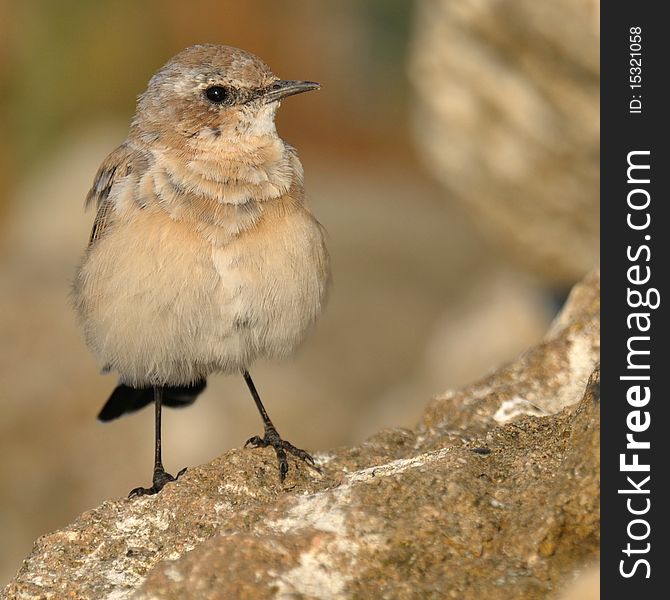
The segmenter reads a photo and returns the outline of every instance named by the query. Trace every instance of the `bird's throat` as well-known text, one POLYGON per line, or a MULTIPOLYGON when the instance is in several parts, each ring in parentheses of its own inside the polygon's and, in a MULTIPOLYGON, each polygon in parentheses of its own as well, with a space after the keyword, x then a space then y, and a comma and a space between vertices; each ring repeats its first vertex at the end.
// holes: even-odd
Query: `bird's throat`
POLYGON ((206 152, 197 147, 186 153, 166 150, 153 150, 156 157, 151 173, 155 192, 161 206, 174 220, 191 222, 211 243, 224 244, 247 229, 256 225, 270 205, 290 198, 290 203, 302 203, 302 168, 294 151, 277 138, 277 143, 256 146, 255 151, 231 153, 223 149, 216 151, 211 148, 206 152))

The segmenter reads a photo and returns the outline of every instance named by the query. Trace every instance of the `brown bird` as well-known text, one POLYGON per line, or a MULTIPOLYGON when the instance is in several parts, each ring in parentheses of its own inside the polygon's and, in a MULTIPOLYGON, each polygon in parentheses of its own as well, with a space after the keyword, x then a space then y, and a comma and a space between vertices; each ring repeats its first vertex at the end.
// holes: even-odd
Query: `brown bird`
POLYGON ((213 373, 242 373, 263 420, 264 434, 246 441, 254 447, 272 446, 277 454, 281 481, 288 471, 286 451, 313 465, 312 456, 281 438, 265 410, 248 370, 255 359, 285 357, 301 342, 323 309, 329 281, 329 260, 321 227, 304 203, 303 169, 295 150, 277 135, 274 119, 282 98, 319 88, 319 83, 278 79, 261 59, 243 50, 221 45, 197 45, 180 52, 155 74, 140 97, 127 140, 105 158, 86 200, 98 207, 88 247, 73 282, 75 305, 88 345, 106 370, 118 372, 120 382, 98 416, 104 422, 155 402, 155 460, 152 487, 132 489, 130 496, 158 493, 166 483, 177 479, 164 470, 161 457, 161 407, 191 404, 206 385, 206 378, 213 373))

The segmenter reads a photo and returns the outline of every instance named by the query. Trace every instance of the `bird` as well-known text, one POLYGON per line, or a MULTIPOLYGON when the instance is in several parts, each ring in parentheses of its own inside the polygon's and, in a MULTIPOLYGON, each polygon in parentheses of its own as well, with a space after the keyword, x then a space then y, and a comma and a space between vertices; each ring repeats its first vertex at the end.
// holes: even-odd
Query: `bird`
POLYGON ((262 59, 244 50, 225 45, 201 44, 183 49, 155 73, 139 98, 126 140, 103 160, 84 203, 97 209, 88 245, 76 270, 72 288, 74 308, 86 343, 105 371, 118 374, 118 385, 98 415, 100 421, 109 421, 153 403, 155 414, 155 446, 152 485, 131 490, 130 497, 156 494, 185 471, 172 475, 163 467, 161 449, 161 406, 188 406, 205 388, 208 376, 217 373, 242 375, 263 421, 263 436, 252 436, 244 446, 274 448, 279 466, 279 478, 283 482, 288 471, 287 452, 314 467, 312 455, 282 439, 267 412, 248 370, 257 358, 279 359, 291 354, 312 328, 325 306, 331 277, 325 231, 306 204, 301 163, 296 150, 277 135, 275 112, 284 98, 321 88, 317 82, 279 79, 262 59))

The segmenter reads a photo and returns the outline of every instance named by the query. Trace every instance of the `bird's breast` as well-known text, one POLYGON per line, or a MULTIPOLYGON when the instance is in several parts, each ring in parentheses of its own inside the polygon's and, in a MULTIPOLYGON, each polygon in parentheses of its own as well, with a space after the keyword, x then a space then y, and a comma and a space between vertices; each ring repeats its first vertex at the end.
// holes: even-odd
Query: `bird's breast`
POLYGON ((281 216, 262 220, 252 229, 246 231, 231 243, 223 247, 212 246, 212 261, 221 281, 221 308, 234 333, 248 345, 252 353, 269 356, 282 356, 288 354, 302 339, 321 311, 324 303, 329 277, 328 259, 320 226, 307 211, 301 209, 281 216))

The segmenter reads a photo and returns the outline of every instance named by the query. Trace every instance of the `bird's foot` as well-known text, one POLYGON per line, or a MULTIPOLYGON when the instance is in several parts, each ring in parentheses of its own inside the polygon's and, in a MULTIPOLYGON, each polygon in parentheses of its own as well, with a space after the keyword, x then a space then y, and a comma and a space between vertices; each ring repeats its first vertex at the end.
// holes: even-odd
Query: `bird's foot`
POLYGON ((154 495, 161 491, 166 484, 177 480, 186 470, 186 467, 180 470, 175 477, 165 471, 162 466, 154 469, 153 480, 153 485, 149 488, 138 487, 132 490, 129 494, 129 498, 146 495, 154 495))
POLYGON ((275 450, 279 464, 279 471, 280 481, 283 482, 289 470, 286 452, 288 452, 306 463, 313 468, 317 468, 311 455, 305 451, 292 445, 292 444, 282 439, 275 428, 267 428, 263 437, 255 436, 251 438, 245 443, 245 447, 250 446, 254 448, 258 448, 270 446, 275 450))

